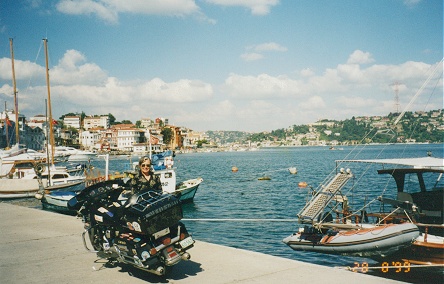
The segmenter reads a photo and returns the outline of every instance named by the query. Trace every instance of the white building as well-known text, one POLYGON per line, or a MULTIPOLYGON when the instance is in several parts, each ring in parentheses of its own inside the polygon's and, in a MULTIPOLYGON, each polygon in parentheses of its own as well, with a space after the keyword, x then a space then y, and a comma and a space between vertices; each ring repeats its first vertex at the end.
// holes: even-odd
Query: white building
POLYGON ((63 121, 66 127, 72 127, 76 129, 80 129, 80 116, 65 116, 63 121))
POLYGON ((81 131, 79 137, 80 142, 82 146, 86 149, 93 150, 94 148, 101 139, 101 135, 100 131, 96 131, 93 130, 89 131, 81 131))
POLYGON ((109 116, 91 116, 89 117, 85 117, 83 123, 83 128, 86 130, 88 130, 92 128, 99 128, 108 129, 110 126, 109 116))
POLYGON ((141 127, 146 128, 152 127, 150 126, 153 124, 150 118, 142 118, 141 121, 141 127))
POLYGON ((117 146, 118 150, 125 151, 133 151, 133 145, 137 143, 140 143, 143 137, 144 131, 140 129, 134 128, 122 128, 117 130, 117 146))
POLYGON ((30 127, 38 127, 42 129, 43 129, 46 122, 46 116, 44 115, 39 114, 32 117, 28 120, 27 125, 30 127))

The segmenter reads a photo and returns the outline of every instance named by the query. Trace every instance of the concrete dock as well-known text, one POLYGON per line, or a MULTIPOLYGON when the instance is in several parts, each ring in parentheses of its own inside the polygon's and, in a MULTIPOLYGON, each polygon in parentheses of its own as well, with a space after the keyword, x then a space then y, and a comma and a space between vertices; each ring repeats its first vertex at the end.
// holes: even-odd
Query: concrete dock
POLYGON ((183 261, 174 267, 171 273, 163 278, 143 271, 129 268, 125 266, 106 267, 106 260, 98 259, 94 253, 90 253, 85 250, 81 237, 83 230, 83 223, 77 218, 51 212, 4 203, 0 203, 0 283, 152 283, 280 283, 402 283, 396 281, 348 271, 311 264, 274 256, 197 241, 194 247, 188 251, 191 255, 191 261, 183 261))

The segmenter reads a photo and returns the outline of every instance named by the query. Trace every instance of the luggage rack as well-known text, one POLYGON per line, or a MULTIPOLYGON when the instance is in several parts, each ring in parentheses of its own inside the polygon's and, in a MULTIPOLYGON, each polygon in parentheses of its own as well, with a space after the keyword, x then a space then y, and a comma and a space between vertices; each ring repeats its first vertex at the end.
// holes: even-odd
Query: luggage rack
POLYGON ((158 193, 154 191, 147 191, 137 196, 137 201, 130 207, 135 210, 141 213, 142 213, 146 210, 154 205, 159 204, 165 203, 165 201, 170 201, 172 197, 172 196, 168 194, 164 195, 158 193))

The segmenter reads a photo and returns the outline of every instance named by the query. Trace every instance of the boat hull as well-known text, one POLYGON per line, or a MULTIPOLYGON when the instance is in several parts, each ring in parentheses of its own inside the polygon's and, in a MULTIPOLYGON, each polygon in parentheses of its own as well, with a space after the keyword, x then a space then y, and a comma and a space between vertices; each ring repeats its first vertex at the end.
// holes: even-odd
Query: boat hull
POLYGON ((59 192, 55 191, 50 193, 44 194, 44 195, 41 201, 42 203, 42 207, 47 210, 54 211, 62 213, 74 215, 77 212, 68 208, 68 202, 72 197, 76 196, 77 192, 70 192, 72 191, 64 192, 59 192))
POLYGON ((365 257, 376 259, 382 258, 392 254, 405 247, 410 246, 415 239, 419 236, 419 230, 416 225, 409 223, 403 224, 391 224, 364 229, 346 230, 337 231, 335 235, 327 233, 323 234, 314 234, 299 232, 284 239, 283 242, 295 250, 300 251, 308 251, 332 254, 365 257))
POLYGON ((39 189, 39 184, 37 180, 13 179, 1 179, 0 184, 0 199, 7 199, 20 198, 33 197, 39 189))
POLYGON ((392 256, 391 255, 391 259, 407 261, 412 264, 419 265, 441 266, 441 270, 444 263, 444 237, 429 234, 425 237, 424 233, 415 239, 412 245, 401 250, 392 256))
POLYGON ((180 193, 180 201, 183 203, 188 203, 192 202, 199 186, 202 183, 203 179, 201 178, 195 178, 197 179, 193 179, 185 181, 177 185, 175 192, 176 193, 180 193))

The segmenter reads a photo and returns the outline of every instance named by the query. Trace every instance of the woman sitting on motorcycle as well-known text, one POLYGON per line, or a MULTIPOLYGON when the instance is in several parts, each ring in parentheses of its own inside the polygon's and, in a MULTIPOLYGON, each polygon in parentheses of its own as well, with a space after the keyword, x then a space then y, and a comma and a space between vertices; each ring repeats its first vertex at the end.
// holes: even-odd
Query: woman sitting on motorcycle
POLYGON ((143 191, 147 191, 150 190, 158 192, 160 195, 162 192, 162 186, 159 175, 155 175, 151 167, 151 159, 148 157, 142 157, 139 161, 138 166, 139 164, 139 170, 135 176, 131 179, 130 184, 134 192, 135 193, 139 193, 143 191))

